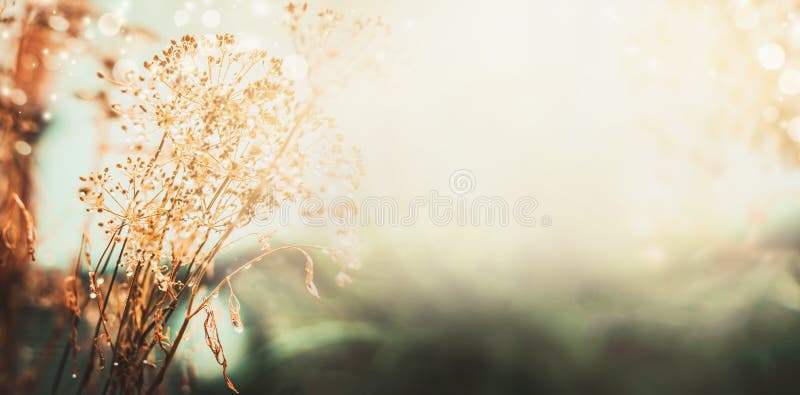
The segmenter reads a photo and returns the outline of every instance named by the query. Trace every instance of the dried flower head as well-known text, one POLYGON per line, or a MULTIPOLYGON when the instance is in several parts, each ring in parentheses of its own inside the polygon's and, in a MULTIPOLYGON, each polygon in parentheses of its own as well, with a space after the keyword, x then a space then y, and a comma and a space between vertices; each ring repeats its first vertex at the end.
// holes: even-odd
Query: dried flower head
POLYGON ((334 132, 332 122, 314 107, 313 98, 300 99, 296 95, 293 82, 284 76, 280 59, 270 58, 261 50, 239 50, 232 35, 219 35, 213 38, 183 37, 144 65, 146 72, 139 75, 130 74, 123 82, 102 76, 120 87, 128 102, 112 106, 124 119, 124 127, 136 140, 133 146, 140 151, 114 166, 89 175, 80 191, 80 199, 87 203, 87 210, 102 213, 105 219, 98 223, 110 234, 122 226, 126 226, 128 245, 122 260, 128 274, 132 274, 141 264, 150 268, 161 291, 170 287, 169 271, 198 258, 188 253, 205 240, 248 225, 259 203, 275 209, 284 202, 315 196, 323 189, 337 188, 346 193, 356 188, 361 171, 358 151, 344 146, 340 135, 334 132), (168 261, 169 270, 161 271, 161 260, 168 261))
MULTIPOLYGON (((305 258, 305 286, 314 297, 320 296, 313 280, 313 261, 306 249, 322 247, 307 244, 270 248, 271 231, 262 233, 259 241, 266 245, 261 254, 230 272, 202 298, 196 298, 220 251, 230 245, 230 234, 249 225, 261 209, 275 216, 281 204, 328 193, 348 194, 357 188, 362 171, 359 151, 344 144, 344 140, 318 106, 317 99, 323 92, 321 83, 305 93, 299 91, 297 77, 284 59, 269 56, 265 50, 243 49, 230 34, 200 37, 185 35, 143 64, 143 68, 115 78, 99 72, 98 76, 118 87, 120 95, 111 107, 131 141, 128 155, 121 161, 83 178, 79 194, 88 211, 95 213, 109 240, 103 253, 94 265, 89 263, 90 290, 99 312, 95 327, 94 346, 81 386, 89 379, 95 355, 106 345, 113 355, 107 386, 113 389, 154 391, 161 381, 193 316, 206 311, 205 332, 207 345, 219 363, 228 386, 236 391, 227 374, 227 363, 209 302, 225 284, 231 289, 228 304, 232 325, 237 331, 242 329, 239 300, 234 293, 231 280, 244 269, 280 251, 295 251, 305 258), (168 325, 181 300, 187 304, 175 332, 168 325), (142 383, 141 360, 157 369, 151 381, 142 383), (105 288, 100 283, 108 268, 114 269, 105 288), (164 352, 163 359, 150 356, 157 349, 164 352)), ((356 268, 354 253, 340 247, 329 253, 344 264, 339 279, 346 279, 345 270, 356 268)), ((300 37, 295 40, 309 48, 316 45, 309 32, 300 33, 299 16, 290 18, 290 29, 300 37)), ((328 31, 342 19, 329 20, 328 12, 318 16, 327 25, 318 34, 328 31)), ((314 58, 308 71, 327 70, 321 58, 314 58)))

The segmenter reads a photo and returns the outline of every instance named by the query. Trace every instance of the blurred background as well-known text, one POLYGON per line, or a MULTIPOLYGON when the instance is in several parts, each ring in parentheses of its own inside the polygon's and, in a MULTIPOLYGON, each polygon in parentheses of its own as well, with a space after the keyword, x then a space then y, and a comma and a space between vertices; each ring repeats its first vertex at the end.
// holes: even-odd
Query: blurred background
MULTIPOLYGON (((312 394, 417 393, 798 393, 800 386, 795 370, 800 362, 800 270, 796 252, 800 244, 800 176, 797 146, 800 128, 800 1, 566 0, 451 0, 314 0, 310 6, 383 17, 393 28, 386 49, 378 58, 384 77, 358 80, 325 104, 350 142, 363 148, 366 173, 358 198, 391 197, 404 215, 414 198, 436 193, 464 198, 496 197, 512 204, 523 196, 536 199, 533 226, 511 222, 438 225, 424 209, 418 219, 407 225, 366 224, 358 229, 363 267, 343 289, 334 283, 337 266, 318 256, 316 281, 322 298, 317 302, 306 293, 297 257, 280 257, 236 280, 245 330, 240 334, 220 323, 231 377, 242 393, 312 394), (469 189, 454 195, 451 176, 462 168, 468 176, 469 189)), ((100 87, 96 63, 79 58, 61 73, 57 97, 52 100, 50 126, 35 149, 40 265, 68 270, 77 250, 85 213, 77 197, 78 179, 109 159, 95 158, 98 133, 120 133, 111 127, 95 132, 96 107, 72 97, 75 91, 100 87)), ((271 0, 106 0, 97 4, 127 24, 146 26, 157 34, 157 40, 119 45, 119 56, 139 64, 179 35, 231 32, 248 44, 282 56, 291 54, 282 21, 284 3, 271 0)), ((217 364, 199 336, 192 336, 179 355, 179 365, 169 382, 170 393, 182 392, 179 376, 189 360, 198 377, 191 393, 228 394, 217 364)), ((325 241, 321 231, 294 226, 277 233, 279 243, 325 241)), ((228 268, 258 253, 244 244, 217 263, 228 268)))

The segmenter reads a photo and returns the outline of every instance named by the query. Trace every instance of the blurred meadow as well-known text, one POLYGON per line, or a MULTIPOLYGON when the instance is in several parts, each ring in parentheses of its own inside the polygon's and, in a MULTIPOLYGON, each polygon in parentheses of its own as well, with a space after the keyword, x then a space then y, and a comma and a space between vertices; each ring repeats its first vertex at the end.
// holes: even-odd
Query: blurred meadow
MULTIPOLYGON (((302 256, 277 254, 234 280, 244 329, 239 334, 225 316, 226 291, 218 298, 219 328, 230 376, 240 393, 313 394, 432 393, 800 394, 796 368, 800 362, 800 227, 793 221, 800 218, 800 1, 718 0, 700 2, 677 0, 508 0, 495 2, 468 0, 314 0, 311 7, 382 17, 392 30, 376 59, 380 75, 359 78, 322 104, 349 142, 361 148, 365 172, 354 199, 392 198, 404 217, 414 199, 439 194, 466 198, 493 197, 512 204, 522 196, 536 199, 535 224, 491 223, 485 215, 474 223, 436 223, 425 205, 410 224, 365 223, 358 227, 361 269, 351 272, 352 285, 337 286, 338 264, 313 251, 317 300, 306 291, 302 256), (469 192, 454 194, 453 175, 462 168, 469 177, 469 192)), ((96 153, 104 135, 124 136, 118 125, 97 122, 99 109, 73 93, 105 87, 97 60, 77 56, 56 75, 48 125, 31 153, 34 163, 33 208, 38 236, 34 266, 67 273, 74 270, 84 224, 97 222, 78 199, 79 178, 112 162, 96 153)), ((120 60, 140 64, 184 34, 232 33, 246 46, 265 49, 271 57, 292 55, 283 21, 285 3, 271 0, 102 0, 94 3, 101 12, 115 12, 126 25, 147 27, 153 38, 119 43, 89 28, 120 60)), ((163 393, 230 394, 203 337, 203 321, 196 317, 165 381, 163 393)), ((46 346, 53 324, 44 308, 30 307, 20 316, 21 366, 36 363, 38 354, 62 351, 63 339, 46 346)), ((335 238, 329 230, 294 222, 277 228, 273 246, 304 242, 324 245, 335 238)), ((259 253, 260 246, 252 239, 219 254, 207 286, 259 253)), ((32 393, 49 393, 59 360, 45 361, 46 370, 32 393)), ((89 237, 93 257, 101 255, 105 235, 93 225, 89 237)), ((65 374, 61 389, 72 394, 78 388, 65 374)), ((95 329, 84 322, 77 329, 85 334, 95 329)))

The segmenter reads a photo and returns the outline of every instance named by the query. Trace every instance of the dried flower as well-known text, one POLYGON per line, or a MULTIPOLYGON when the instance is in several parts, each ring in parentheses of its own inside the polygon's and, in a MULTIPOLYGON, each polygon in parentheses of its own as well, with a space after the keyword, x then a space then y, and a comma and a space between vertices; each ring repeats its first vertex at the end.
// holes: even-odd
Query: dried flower
MULTIPOLYGON (((313 261, 306 248, 321 248, 314 245, 294 245, 265 249, 261 254, 230 272, 205 297, 197 298, 219 252, 234 242, 227 242, 232 233, 249 225, 260 207, 275 213, 281 204, 334 191, 346 194, 357 188, 362 171, 359 151, 345 145, 329 117, 323 116, 316 99, 325 91, 319 83, 308 96, 299 94, 296 79, 287 69, 286 60, 268 56, 267 51, 242 49, 232 35, 222 34, 211 37, 183 36, 143 64, 143 69, 130 71, 121 78, 98 72, 98 76, 117 86, 121 95, 111 107, 132 139, 128 157, 83 178, 78 197, 101 219, 98 224, 109 237, 105 251, 90 271, 91 291, 106 298, 96 298, 100 314, 95 326, 95 347, 99 338, 111 339, 112 364, 107 387, 129 391, 144 387, 151 394, 160 383, 185 333, 189 321, 203 310, 206 343, 220 365, 229 388, 236 391, 227 374, 227 364, 210 301, 225 284, 231 289, 228 304, 233 329, 241 330, 240 304, 230 281, 243 270, 273 254, 293 249, 305 257, 305 286, 313 296, 320 297, 313 281, 313 261), (168 323, 181 301, 187 302, 174 337, 168 323), (157 368, 152 381, 141 386, 141 360, 157 368), (92 278, 104 276, 110 261, 114 272, 105 288, 92 278), (164 354, 163 358, 151 356, 157 346, 164 354), (111 256, 118 246, 116 261, 111 256), (118 269, 127 275, 117 277, 118 269)), ((316 45, 307 31, 300 29, 300 16, 292 17, 289 27, 308 48, 316 45)), ((322 12, 320 33, 334 28, 341 19, 322 12)), ((327 69, 321 57, 310 62, 309 73, 327 69)), ((262 233, 259 241, 268 246, 271 233, 262 233)), ((289 10, 307 11, 307 6, 289 5, 289 10)))

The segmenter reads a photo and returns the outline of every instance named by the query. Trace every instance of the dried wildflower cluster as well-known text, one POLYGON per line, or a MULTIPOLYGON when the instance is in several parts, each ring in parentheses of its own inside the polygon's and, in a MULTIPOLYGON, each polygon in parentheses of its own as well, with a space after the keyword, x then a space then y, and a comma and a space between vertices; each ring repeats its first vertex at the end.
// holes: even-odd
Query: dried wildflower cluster
MULTIPOLYGON (((80 193, 89 210, 107 214, 107 220, 100 223, 110 234, 122 225, 128 228, 128 249, 122 259, 129 276, 142 264, 156 267, 161 259, 179 257, 190 260, 192 247, 203 240, 243 227, 251 220, 257 203, 264 202, 276 208, 280 203, 315 195, 322 188, 336 183, 350 190, 356 187, 359 174, 358 151, 343 147, 341 135, 331 135, 331 121, 321 115, 311 102, 299 100, 294 93, 292 81, 284 77, 279 59, 268 59, 264 51, 237 51, 232 36, 221 35, 211 39, 185 36, 145 65, 149 75, 113 82, 134 100, 127 106, 113 105, 127 122, 122 127, 138 138, 133 148, 141 153, 100 172, 89 175, 80 193), (160 135, 152 136, 147 132, 156 130, 160 135)), ((158 274, 157 283, 166 290, 171 279, 158 274)), ((206 251, 201 250, 197 259, 204 260, 206 251)), ((176 266, 189 263, 177 261, 176 266)))
MULTIPOLYGON (((269 244, 272 232, 261 233, 262 253, 232 271, 210 291, 201 291, 219 253, 234 242, 231 235, 248 226, 256 215, 278 215, 280 204, 332 193, 349 195, 357 186, 362 172, 359 151, 345 145, 341 134, 335 132, 332 120, 323 115, 317 103, 322 83, 309 94, 298 93, 298 80, 304 79, 292 65, 261 50, 243 50, 232 36, 196 37, 187 35, 172 41, 169 47, 143 64, 143 70, 131 70, 121 78, 97 74, 119 88, 121 99, 110 108, 122 118, 122 128, 131 140, 130 154, 119 162, 85 177, 79 195, 110 239, 98 260, 86 259, 89 281, 86 293, 97 310, 88 365, 82 373, 73 354, 73 377, 81 376, 81 390, 93 379, 92 371, 109 368, 106 390, 153 392, 162 381, 192 318, 205 311, 205 340, 220 365, 229 388, 236 391, 226 372, 227 364, 210 302, 226 285, 229 290, 230 319, 234 328, 243 328, 237 300, 230 281, 245 268, 276 252, 293 250, 305 258, 306 286, 312 295, 319 297, 313 281, 313 262, 307 249, 319 248, 343 263, 337 282, 349 283, 346 271, 358 266, 356 254, 344 248, 323 249, 314 245, 289 245, 273 249, 269 244), (172 328, 169 321, 174 315, 180 326, 172 328)), ((323 27, 315 31, 331 31, 342 19, 328 10, 318 15, 323 27)), ((307 6, 290 4, 287 9, 292 32, 299 32, 300 14, 307 6)), ((352 246, 353 230, 340 229, 340 236, 352 246)), ((308 72, 327 69, 321 59, 308 72)), ((299 41, 316 46, 304 33, 299 41)))

